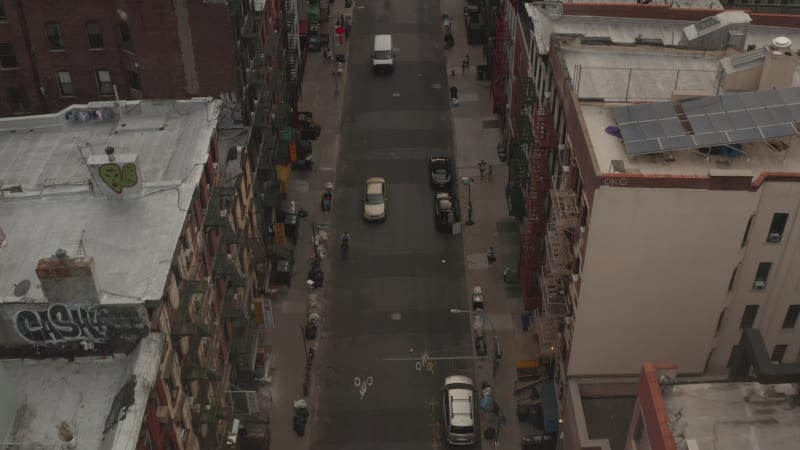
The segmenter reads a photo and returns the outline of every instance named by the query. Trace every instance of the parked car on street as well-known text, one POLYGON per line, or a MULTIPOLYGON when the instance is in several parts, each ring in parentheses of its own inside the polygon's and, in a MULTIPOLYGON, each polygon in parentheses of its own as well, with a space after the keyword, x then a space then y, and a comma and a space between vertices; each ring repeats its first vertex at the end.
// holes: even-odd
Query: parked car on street
POLYGON ((438 189, 447 189, 451 187, 452 183, 452 165, 449 158, 441 156, 434 156, 429 159, 430 182, 432 186, 438 189))
POLYGON ((382 221, 386 219, 387 211, 387 205, 388 197, 385 179, 378 177, 367 178, 364 186, 363 201, 363 219, 367 221, 382 221))
POLYGON ((442 405, 446 440, 449 445, 474 445, 477 440, 476 424, 477 410, 477 402, 475 398, 475 388, 471 378, 459 375, 446 377, 443 389, 442 405))
POLYGON ((434 196, 434 216, 436 227, 439 231, 446 232, 451 232, 453 224, 459 221, 458 203, 456 198, 453 194, 446 192, 437 192, 434 196))

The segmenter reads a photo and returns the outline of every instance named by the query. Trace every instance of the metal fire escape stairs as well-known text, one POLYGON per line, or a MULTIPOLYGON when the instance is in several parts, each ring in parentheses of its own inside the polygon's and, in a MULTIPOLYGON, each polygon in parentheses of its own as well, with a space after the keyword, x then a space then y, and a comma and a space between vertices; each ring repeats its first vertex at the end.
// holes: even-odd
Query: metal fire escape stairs
POLYGON ((299 35, 296 23, 296 15, 295 2, 292 0, 284 0, 284 27, 286 35, 286 67, 291 100, 292 102, 296 102, 300 83, 299 46, 299 35))
POLYGON ((500 115, 501 122, 505 122, 505 106, 507 102, 506 88, 506 84, 509 73, 507 50, 510 34, 505 15, 505 7, 501 5, 495 8, 493 22, 495 32, 494 45, 492 56, 492 81, 490 90, 492 95, 494 112, 500 115))

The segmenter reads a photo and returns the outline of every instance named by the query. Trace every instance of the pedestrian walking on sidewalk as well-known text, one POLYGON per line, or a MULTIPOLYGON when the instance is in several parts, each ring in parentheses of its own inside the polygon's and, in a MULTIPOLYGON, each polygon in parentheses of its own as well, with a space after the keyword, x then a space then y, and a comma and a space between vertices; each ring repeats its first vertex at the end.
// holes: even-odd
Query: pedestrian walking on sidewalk
POLYGON ((485 161, 486 160, 481 160, 478 165, 480 174, 480 179, 483 180, 484 178, 485 173, 487 164, 485 161))
POLYGON ((489 164, 487 173, 488 181, 491 182, 492 180, 492 178, 493 168, 491 164, 489 164))
POLYGON ((487 260, 489 267, 493 267, 493 265, 496 261, 496 257, 495 252, 492 246, 491 245, 487 251, 487 260))
POLYGON ((463 60, 462 61, 462 74, 465 74, 467 70, 467 60, 465 59, 463 60))

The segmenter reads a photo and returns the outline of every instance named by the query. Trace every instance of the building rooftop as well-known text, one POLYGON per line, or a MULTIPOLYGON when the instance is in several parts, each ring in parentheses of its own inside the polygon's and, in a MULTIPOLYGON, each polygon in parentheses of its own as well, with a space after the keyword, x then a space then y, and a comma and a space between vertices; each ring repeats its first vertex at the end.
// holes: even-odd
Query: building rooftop
MULTIPOLYGON (((633 157, 626 152, 622 139, 606 133, 606 127, 618 125, 612 110, 635 103, 670 101, 677 92, 687 96, 722 95, 733 91, 726 90, 720 60, 754 49, 749 66, 742 66, 741 73, 752 67, 759 51, 763 62, 763 50, 778 36, 788 37, 793 43, 800 43, 800 32, 797 28, 753 26, 749 15, 742 11, 726 11, 712 17, 718 24, 703 29, 699 22, 671 20, 636 19, 555 14, 546 8, 527 6, 531 18, 539 52, 550 53, 551 37, 556 36, 560 56, 581 102, 580 112, 592 150, 597 172, 601 174, 615 173, 612 161, 630 174, 674 175, 691 176, 728 175, 757 177, 764 172, 800 172, 800 157, 788 150, 799 144, 796 136, 777 140, 742 144, 742 154, 732 155, 705 154, 695 149, 633 157), (692 48, 686 36, 694 36, 699 32, 716 49, 692 48), (740 50, 725 47, 730 43, 724 40, 741 31, 740 50), (719 30, 718 36, 708 36, 719 30)), ((800 86, 800 67, 795 63, 793 74, 789 68, 787 82, 792 86, 800 86)))
POLYGON ((690 448, 700 450, 724 449, 729 450, 782 450, 796 447, 800 436, 800 403, 797 389, 791 384, 767 385, 753 383, 722 383, 682 384, 665 387, 663 395, 672 431, 679 448, 690 448))
POLYGON ((100 303, 129 303, 161 298, 173 252, 195 188, 202 174, 202 165, 207 161, 210 139, 216 127, 220 102, 205 98, 180 101, 132 101, 119 108, 112 102, 74 105, 56 114, 0 119, 0 210, 0 228, 6 237, 6 244, 0 251, 0 302, 33 302, 45 300, 35 272, 39 259, 51 257, 57 249, 65 249, 70 256, 86 256, 94 258, 95 276, 101 292, 100 303), (115 159, 108 158, 108 147, 113 148, 115 159), (30 284, 30 289, 19 290, 14 287, 30 284))
POLYGON ((112 358, 78 358, 72 361, 62 359, 40 360, 0 360, 0 383, 3 400, 0 404, 0 441, 14 449, 61 450, 57 424, 63 421, 68 423, 77 441, 77 448, 105 450, 135 450, 149 394, 157 378, 164 336, 158 333, 151 333, 141 340, 136 350, 128 356, 116 355, 112 358))
MULTIPOLYGON (((718 0, 653 0, 646 4, 653 5, 664 5, 676 8, 692 8, 715 9, 725 9, 718 0)), ((600 4, 628 4, 635 5, 640 4, 641 0, 560 0, 560 3, 600 4)), ((546 2, 549 3, 557 3, 555 2, 546 2)))

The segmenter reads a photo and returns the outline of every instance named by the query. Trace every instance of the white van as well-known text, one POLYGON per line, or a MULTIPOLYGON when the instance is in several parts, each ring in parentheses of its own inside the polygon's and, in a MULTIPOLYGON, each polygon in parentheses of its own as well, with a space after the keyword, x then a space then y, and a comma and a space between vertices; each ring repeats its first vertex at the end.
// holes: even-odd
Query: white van
POLYGON ((380 35, 376 35, 374 39, 373 64, 373 72, 393 72, 393 64, 394 54, 392 44, 392 36, 388 34, 384 34, 380 35))

